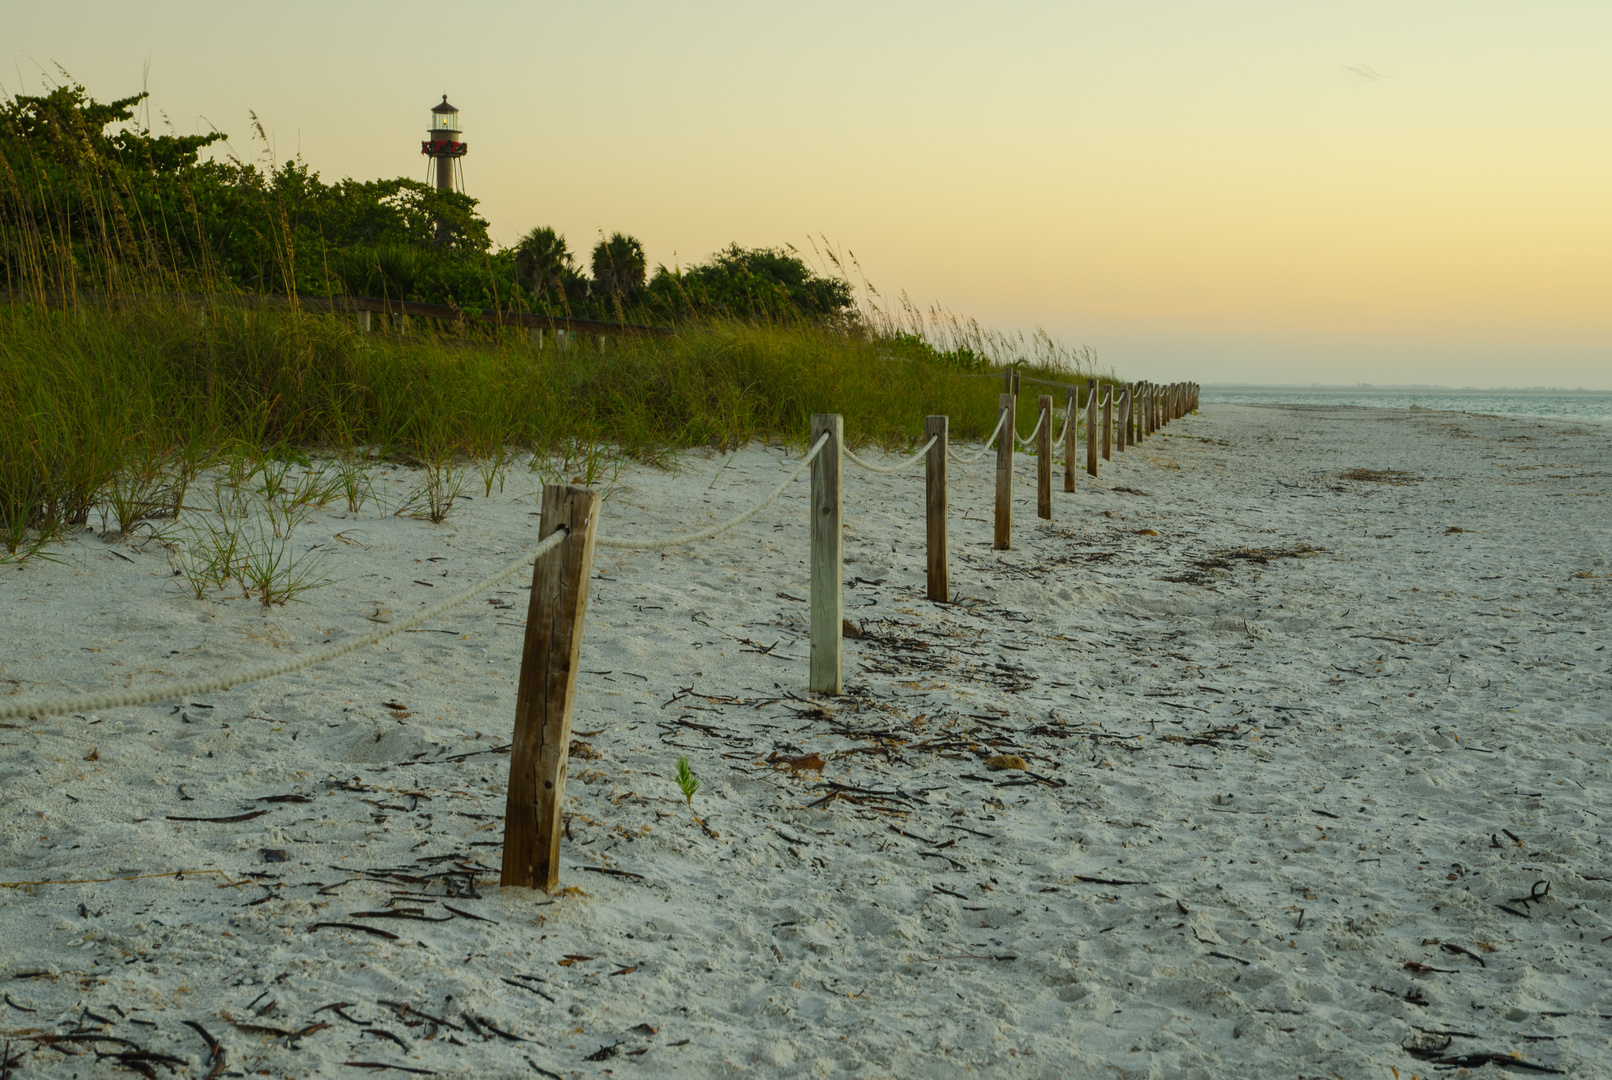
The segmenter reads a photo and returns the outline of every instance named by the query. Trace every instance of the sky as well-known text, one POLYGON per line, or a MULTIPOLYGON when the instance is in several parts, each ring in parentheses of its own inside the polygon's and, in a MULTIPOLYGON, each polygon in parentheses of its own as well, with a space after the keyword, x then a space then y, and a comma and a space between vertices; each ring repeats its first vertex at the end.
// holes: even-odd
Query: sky
POLYGON ((1270 2, 958 3, 512 2, 216 4, 182 0, 37 4, 3 0, 11 69, 0 73, 5 92, 35 93, 68 73, 102 100, 149 88, 156 125, 227 132, 237 154, 258 156, 248 112, 258 115, 279 161, 299 154, 327 179, 428 175, 419 148, 430 108, 445 92, 462 113, 465 183, 503 244, 535 225, 554 225, 584 257, 601 235, 623 230, 643 240, 651 265, 697 262, 725 245, 823 247, 851 254, 882 300, 938 306, 1005 331, 1043 329, 1069 344, 1086 344, 1125 377, 1207 382, 1394 383, 1612 388, 1612 9, 1607 0, 1270 2))

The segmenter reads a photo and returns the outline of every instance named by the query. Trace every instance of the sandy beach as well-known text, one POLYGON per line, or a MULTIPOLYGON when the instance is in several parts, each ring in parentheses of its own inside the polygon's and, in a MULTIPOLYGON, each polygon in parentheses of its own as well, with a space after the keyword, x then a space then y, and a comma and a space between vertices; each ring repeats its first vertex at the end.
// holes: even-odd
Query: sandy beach
MULTIPOLYGON (((597 553, 575 721, 561 896, 499 889, 496 872, 527 578, 344 662, 184 702, 91 715, 0 722, 0 881, 0 911, 0 1028, 21 1077, 113 1077, 176 1066, 184 1076, 684 1076, 1367 1077, 1476 1074, 1489 1054, 1579 1077, 1612 1075, 1612 854, 1608 845, 1612 427, 1447 412, 1208 405, 1056 496, 1053 522, 1034 519, 1033 460, 1020 456, 1014 551, 991 550, 992 459, 951 469, 952 605, 924 600, 922 470, 886 477, 846 468, 846 614, 863 635, 845 643, 846 694, 819 700, 806 693, 807 483, 721 539, 661 554, 597 553), (671 777, 683 754, 702 782, 689 806, 671 777), (767 761, 817 753, 821 772, 767 761), (1023 757, 1027 771, 985 768, 1000 753, 1023 757)), ((477 483, 444 524, 327 507, 295 532, 335 581, 280 609, 223 593, 195 600, 162 542, 81 537, 0 576, 0 694, 38 696, 210 674, 371 631, 491 572, 536 542, 538 477, 519 466, 489 499, 477 483)), ((672 471, 632 465, 610 487, 599 532, 619 536, 702 527, 749 507, 793 468, 800 451, 754 445, 731 455, 685 453, 672 471)), ((418 482, 405 469, 382 468, 375 485, 390 506, 418 482)))

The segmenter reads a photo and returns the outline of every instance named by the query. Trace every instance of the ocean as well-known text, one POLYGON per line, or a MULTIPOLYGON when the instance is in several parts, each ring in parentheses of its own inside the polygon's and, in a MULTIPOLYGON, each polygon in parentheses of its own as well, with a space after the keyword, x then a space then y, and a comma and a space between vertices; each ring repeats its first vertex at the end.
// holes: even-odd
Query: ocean
POLYGON ((1259 405, 1293 404, 1439 410, 1500 415, 1540 417, 1612 423, 1612 391, 1531 391, 1375 388, 1318 388, 1245 386, 1218 388, 1204 386, 1201 391, 1202 402, 1259 405))

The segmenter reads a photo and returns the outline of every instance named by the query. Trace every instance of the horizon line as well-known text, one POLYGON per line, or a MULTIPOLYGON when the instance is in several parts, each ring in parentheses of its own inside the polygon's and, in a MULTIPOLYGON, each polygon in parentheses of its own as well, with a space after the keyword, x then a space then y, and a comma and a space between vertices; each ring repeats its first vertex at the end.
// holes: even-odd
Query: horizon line
POLYGON ((1518 393, 1541 394, 1612 394, 1612 388, 1599 389, 1582 387, 1572 388, 1544 386, 1457 387, 1435 384, 1383 384, 1361 383, 1354 384, 1236 383, 1205 383, 1200 384, 1200 390, 1295 390, 1318 391, 1373 392, 1437 391, 1449 393, 1518 393))

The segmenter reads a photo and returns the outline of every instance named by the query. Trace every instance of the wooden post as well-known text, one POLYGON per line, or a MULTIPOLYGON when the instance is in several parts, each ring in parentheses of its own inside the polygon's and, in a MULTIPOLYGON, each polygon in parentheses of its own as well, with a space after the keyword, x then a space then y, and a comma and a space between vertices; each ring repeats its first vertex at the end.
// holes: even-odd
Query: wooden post
POLYGON ((1123 452, 1128 446, 1130 439, 1131 401, 1131 386, 1128 384, 1120 390, 1120 398, 1117 406, 1116 445, 1116 452, 1123 452))
POLYGON ((997 445, 996 490, 994 521, 994 550, 1009 550, 1011 546, 1012 514, 1012 488, 1015 436, 1015 395, 1005 393, 999 396, 999 413, 1005 417, 997 445))
POLYGON ((1073 493, 1076 489, 1076 459, 1078 436, 1078 388, 1071 386, 1066 389, 1066 426, 1064 438, 1064 491, 1073 493))
POLYGON ((519 678, 509 772, 501 884, 554 891, 558 888, 560 839, 563 831, 562 808, 580 646, 582 642, 599 500, 598 492, 581 487, 549 485, 544 488, 540 522, 540 540, 563 528, 569 533, 558 548, 536 561, 519 678))
POLYGON ((529 331, 529 343, 536 349, 541 350, 544 343, 544 330, 541 328, 531 328, 529 331))
POLYGON ((949 602, 949 557, 947 481, 947 463, 949 432, 948 416, 926 416, 925 437, 936 440, 926 456, 927 597, 932 601, 949 602))
POLYGON ((1040 425, 1037 440, 1037 513, 1039 518, 1049 521, 1052 517, 1052 490, 1053 398, 1049 395, 1038 396, 1038 421, 1040 425))
POLYGON ((370 310, 363 309, 358 312, 357 318, 358 330, 362 333, 367 333, 371 332, 372 324, 370 310))
POLYGON ((1112 461, 1114 385, 1110 384, 1103 388, 1101 424, 1101 446, 1102 456, 1105 461, 1112 461))
POLYGON ((1093 477, 1098 476, 1098 455, 1097 444, 1098 422, 1098 388, 1096 379, 1087 379, 1086 423, 1087 473, 1093 477))
POLYGON ((813 414, 809 445, 815 445, 824 434, 830 436, 812 463, 811 520, 811 550, 809 691, 837 695, 842 691, 842 667, 841 656, 843 609, 842 459, 843 421, 840 414, 813 414))

